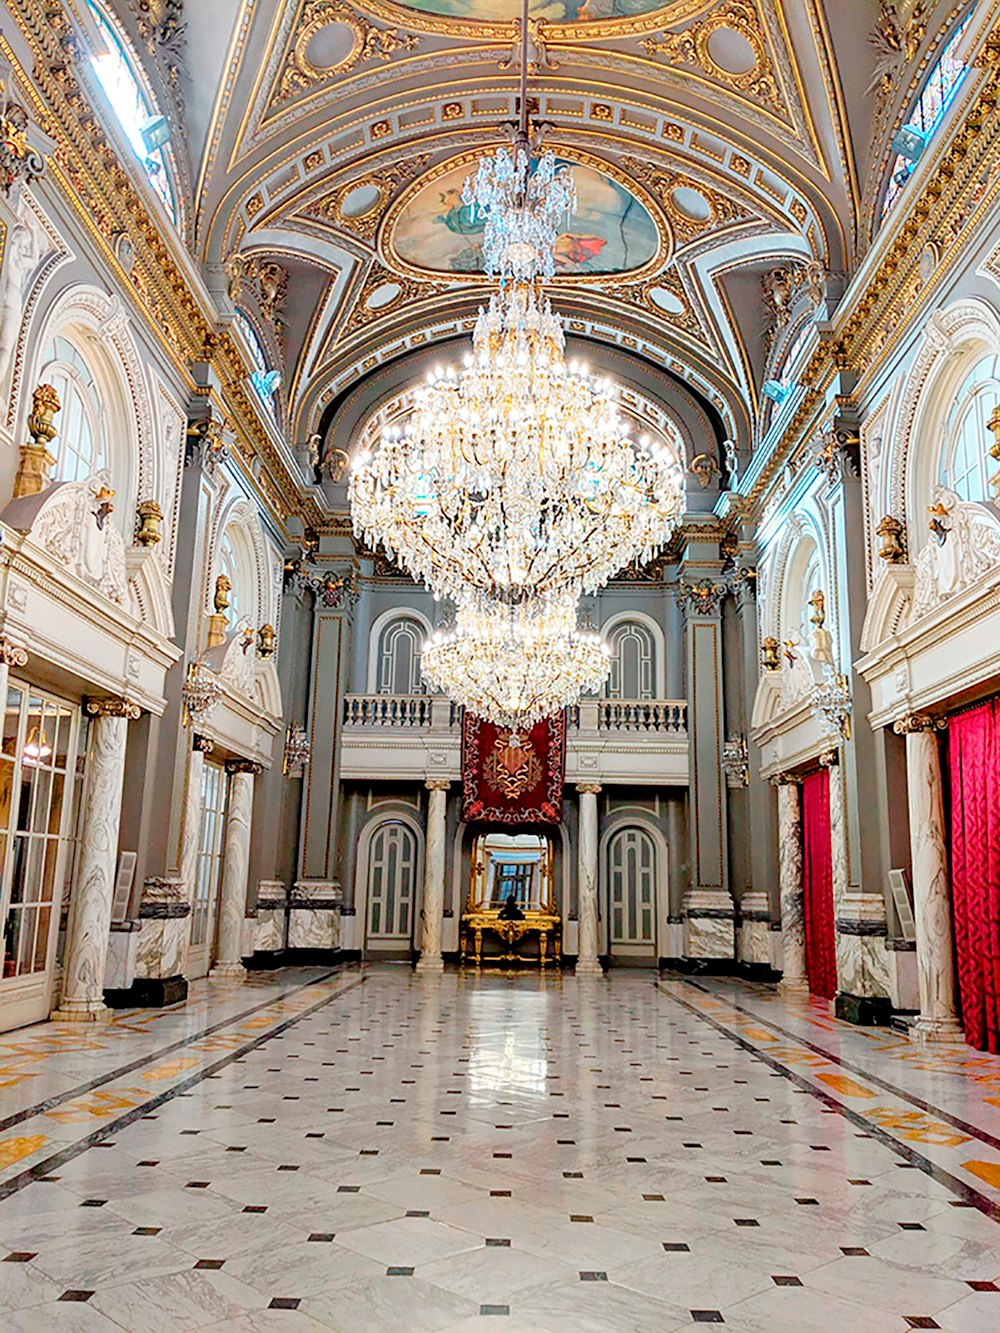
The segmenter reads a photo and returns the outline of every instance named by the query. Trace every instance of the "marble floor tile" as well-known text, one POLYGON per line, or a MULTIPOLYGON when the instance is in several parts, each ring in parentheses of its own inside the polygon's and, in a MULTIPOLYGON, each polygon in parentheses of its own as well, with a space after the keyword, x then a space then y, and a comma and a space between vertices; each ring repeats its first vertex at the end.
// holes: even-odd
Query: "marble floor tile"
POLYGON ((6 1042, 11 1061, 29 1050, 37 1087, 54 1090, 55 1105, 33 1111, 29 1079, 0 1090, 0 1107, 24 1116, 7 1134, 39 1147, 0 1177, 0 1322, 1 1329, 178 1331, 441 1330, 482 1327, 548 1333, 679 1329, 717 1321, 746 1333, 893 1333, 930 1319, 954 1333, 1000 1329, 1000 1201, 988 1168, 1000 1130, 1000 1058, 919 1049, 879 1030, 858 1031, 832 1021, 825 1009, 748 984, 618 973, 584 986, 567 974, 416 977, 404 967, 376 967, 329 976, 302 971, 253 979, 244 989, 196 983, 188 1005, 167 1015, 127 1014, 93 1035, 44 1025, 6 1042), (51 1158, 46 1182, 18 1174, 44 1155, 51 1158))

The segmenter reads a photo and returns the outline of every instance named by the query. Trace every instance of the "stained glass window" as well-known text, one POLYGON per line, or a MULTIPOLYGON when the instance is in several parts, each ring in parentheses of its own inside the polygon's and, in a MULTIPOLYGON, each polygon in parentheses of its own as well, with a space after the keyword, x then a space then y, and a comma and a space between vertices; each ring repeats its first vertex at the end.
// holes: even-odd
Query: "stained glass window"
MULTIPOLYGON (((968 16, 955 30, 930 73, 919 98, 907 122, 929 139, 942 120, 966 73, 966 66, 955 58, 954 51, 969 22, 968 16)), ((889 180, 883 200, 882 217, 887 216, 911 175, 916 164, 897 154, 892 163, 889 180)))
POLYGON ((132 63, 115 31, 94 0, 86 0, 104 48, 93 55, 92 64, 95 74, 134 152, 143 164, 150 183, 173 221, 177 220, 176 204, 169 178, 162 148, 147 150, 142 131, 154 117, 155 111, 143 90, 132 63))

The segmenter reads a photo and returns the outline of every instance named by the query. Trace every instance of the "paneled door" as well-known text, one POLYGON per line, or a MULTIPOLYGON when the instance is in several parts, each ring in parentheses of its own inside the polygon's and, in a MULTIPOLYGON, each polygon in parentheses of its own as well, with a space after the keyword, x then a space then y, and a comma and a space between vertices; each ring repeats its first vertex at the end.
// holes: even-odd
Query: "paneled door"
POLYGON ((205 760, 202 775, 202 800, 196 875, 192 906, 190 942, 186 975, 191 979, 206 976, 213 960, 216 933, 218 902, 222 866, 227 777, 223 766, 205 760))
POLYGON ((79 726, 79 709, 13 680, 8 684, 0 745, 0 871, 2 875, 0 918, 3 924, 3 960, 0 984, 0 1027, 17 1027, 46 1018, 53 1007, 56 941, 71 829, 72 779, 79 726))
POLYGON ((656 935, 657 906, 656 889, 656 848, 650 835, 641 828, 627 827, 616 832, 609 840, 607 848, 607 870, 609 921, 609 946, 612 957, 647 960, 654 964, 657 956, 656 935))
POLYGON ((366 949, 371 953, 408 950, 412 947, 418 867, 418 847, 416 835, 408 825, 400 821, 386 821, 379 825, 372 837, 368 857, 366 949))

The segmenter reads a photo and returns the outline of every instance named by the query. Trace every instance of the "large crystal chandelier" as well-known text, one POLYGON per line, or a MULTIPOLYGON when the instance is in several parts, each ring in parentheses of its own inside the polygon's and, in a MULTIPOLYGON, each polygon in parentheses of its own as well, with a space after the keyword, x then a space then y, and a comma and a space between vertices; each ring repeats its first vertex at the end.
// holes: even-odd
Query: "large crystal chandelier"
POLYGON ((672 448, 631 439, 619 409, 614 385, 565 360, 563 327, 533 283, 518 283, 495 295, 476 321, 471 356, 461 374, 446 368, 415 392, 412 414, 403 428, 391 427, 356 457, 350 488, 355 531, 371 544, 378 543, 439 595, 461 603, 472 597, 484 606, 578 596, 602 585, 632 561, 648 559, 667 539, 681 511, 682 470, 672 448))
POLYGON ((575 602, 570 598, 554 606, 520 607, 485 613, 467 606, 459 609, 454 630, 436 632, 424 647, 421 666, 426 681, 475 714, 516 732, 527 732, 536 722, 577 701, 582 693, 595 693, 603 687, 610 670, 610 651, 597 632, 577 629, 575 602))

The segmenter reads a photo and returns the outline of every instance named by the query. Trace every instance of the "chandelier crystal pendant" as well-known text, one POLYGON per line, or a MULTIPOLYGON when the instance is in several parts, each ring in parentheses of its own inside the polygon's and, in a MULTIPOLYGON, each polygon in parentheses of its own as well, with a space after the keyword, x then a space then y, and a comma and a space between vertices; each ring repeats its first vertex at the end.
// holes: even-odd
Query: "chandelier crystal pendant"
POLYGON ((454 629, 436 632, 424 647, 421 665, 425 680, 472 713, 515 732, 526 733, 537 722, 576 702, 583 693, 598 693, 608 678, 611 661, 610 649, 597 632, 577 629, 575 602, 567 600, 554 606, 506 608, 485 613, 466 606, 459 609, 454 629))
POLYGON ((533 283, 518 283, 496 294, 476 322, 471 355, 462 373, 444 369, 413 394, 411 415, 402 428, 391 427, 357 455, 349 486, 355 532, 370 544, 380 544, 438 595, 462 603, 472 598, 483 607, 571 597, 595 590, 634 560, 646 561, 666 542, 681 512, 684 474, 672 447, 631 439, 620 411, 614 385, 565 360, 563 327, 533 283))

